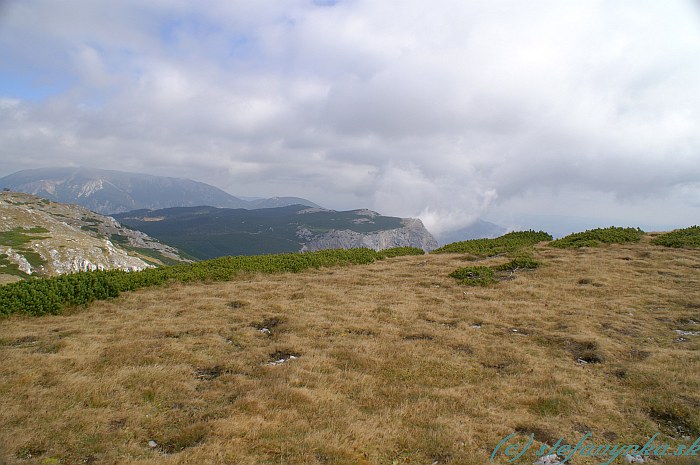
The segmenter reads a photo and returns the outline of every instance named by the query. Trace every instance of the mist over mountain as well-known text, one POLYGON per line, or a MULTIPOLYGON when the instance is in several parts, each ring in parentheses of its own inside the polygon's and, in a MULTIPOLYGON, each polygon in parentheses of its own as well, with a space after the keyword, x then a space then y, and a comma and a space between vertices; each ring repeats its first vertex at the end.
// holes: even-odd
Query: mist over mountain
POLYGON ((276 197, 269 199, 243 200, 211 185, 187 179, 158 176, 145 174, 88 168, 63 167, 23 170, 0 179, 0 187, 35 195, 58 202, 76 204, 102 214, 110 214, 142 209, 155 209, 206 205, 216 207, 252 209, 276 207, 297 204, 313 207, 319 207, 314 203, 303 198, 291 197, 276 197))
POLYGON ((497 224, 479 219, 467 227, 462 228, 437 234, 434 235, 440 245, 445 245, 454 242, 483 238, 494 238, 502 235, 507 232, 507 228, 501 226, 497 224))

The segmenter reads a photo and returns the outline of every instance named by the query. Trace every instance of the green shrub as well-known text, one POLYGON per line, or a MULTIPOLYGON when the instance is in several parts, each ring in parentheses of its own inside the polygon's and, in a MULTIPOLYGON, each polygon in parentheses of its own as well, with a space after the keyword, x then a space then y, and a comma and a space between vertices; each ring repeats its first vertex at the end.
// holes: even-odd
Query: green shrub
POLYGON ((122 292, 158 285, 171 281, 187 282, 220 281, 229 280, 239 273, 246 272, 274 273, 281 272, 297 272, 310 268, 341 265, 366 264, 389 257, 417 254, 420 249, 408 248, 389 249, 379 252, 370 249, 363 248, 344 250, 326 250, 315 252, 249 256, 222 257, 196 263, 149 269, 137 272, 111 271, 84 272, 47 278, 36 278, 0 286, 0 317, 16 313, 22 313, 30 315, 58 314, 67 306, 84 305, 96 300, 101 300, 117 296, 122 292))
POLYGON ((0 231, 0 245, 17 248, 34 240, 46 239, 44 236, 34 236, 31 234, 39 234, 48 233, 49 231, 42 227, 34 227, 30 228, 16 228, 6 231, 0 231))
POLYGON ((491 268, 483 266, 469 266, 467 267, 460 268, 452 272, 449 276, 458 280, 462 284, 474 286, 487 286, 497 281, 494 278, 494 272, 491 268))
POLYGON ((494 269, 498 271, 516 271, 520 269, 536 269, 540 263, 536 260, 530 256, 526 255, 522 255, 515 258, 509 262, 495 267, 494 269))
POLYGON ((597 247, 602 244, 618 243, 639 242, 645 232, 638 228, 609 227, 607 228, 599 228, 572 234, 556 240, 550 243, 550 246, 563 248, 597 247))
POLYGON ((552 240, 552 236, 544 231, 536 231, 531 230, 525 231, 512 232, 494 239, 477 239, 452 243, 436 249, 431 253, 469 253, 474 255, 487 257, 497 255, 503 253, 514 253, 526 248, 531 247, 540 242, 552 240))
POLYGON ((687 228, 674 230, 674 231, 664 234, 652 239, 652 244, 676 248, 696 248, 700 247, 700 226, 695 225, 687 228))

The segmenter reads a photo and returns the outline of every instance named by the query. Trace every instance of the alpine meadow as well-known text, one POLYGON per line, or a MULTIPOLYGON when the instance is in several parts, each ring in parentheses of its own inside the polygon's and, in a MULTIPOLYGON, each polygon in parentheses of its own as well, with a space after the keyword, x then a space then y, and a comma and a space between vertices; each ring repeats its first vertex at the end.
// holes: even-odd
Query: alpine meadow
MULTIPOLYGON (((700 305, 700 249, 655 245, 684 233, 646 234, 634 229, 636 241, 612 228, 582 233, 602 242, 597 246, 558 246, 562 243, 576 244, 581 233, 550 243, 544 233, 517 233, 494 239, 451 244, 459 252, 399 250, 379 254, 363 250, 217 260, 132 273, 87 272, 69 276, 72 289, 95 288, 95 281, 110 284, 123 291, 118 297, 94 295, 92 303, 76 305, 72 297, 46 315, 18 308, 0 325, 0 350, 4 361, 0 393, 1 440, 8 463, 239 463, 243 464, 486 463, 500 439, 512 433, 552 447, 561 436, 574 445, 589 430, 594 443, 642 444, 658 430, 670 445, 690 444, 700 433, 700 305), (490 281, 477 286, 453 272, 465 267, 491 270, 490 281)), ((57 286, 62 278, 43 278, 0 287, 3 306, 17 293, 57 286)), ((688 457, 657 460, 667 463, 694 463, 688 457)), ((524 456, 515 463, 533 463, 537 456, 524 456)), ((588 464, 584 457, 573 456, 571 464, 588 464)))
POLYGON ((700 0, 439 0, 205 0, 0 0, 0 465, 700 465, 700 0))

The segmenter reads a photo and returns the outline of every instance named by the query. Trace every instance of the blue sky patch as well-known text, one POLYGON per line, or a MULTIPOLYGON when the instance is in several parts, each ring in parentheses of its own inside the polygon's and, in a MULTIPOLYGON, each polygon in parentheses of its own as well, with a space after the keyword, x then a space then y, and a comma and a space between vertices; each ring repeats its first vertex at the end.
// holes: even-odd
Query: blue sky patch
POLYGON ((0 77, 0 96, 30 101, 40 101, 55 95, 63 93, 71 86, 71 82, 67 79, 60 79, 54 78, 50 79, 43 77, 28 75, 24 75, 9 73, 5 71, 0 77))

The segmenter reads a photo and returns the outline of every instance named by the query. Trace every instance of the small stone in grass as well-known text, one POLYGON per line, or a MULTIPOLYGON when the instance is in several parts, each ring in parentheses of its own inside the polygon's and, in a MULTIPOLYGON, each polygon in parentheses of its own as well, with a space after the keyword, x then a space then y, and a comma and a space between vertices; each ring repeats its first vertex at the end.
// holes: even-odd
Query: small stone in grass
POLYGON ((625 457, 625 460, 629 463, 643 463, 645 462, 644 458, 640 455, 634 455, 627 453, 625 457))
POLYGON ((536 462, 533 463, 536 465, 561 465, 559 458, 556 454, 552 454, 550 455, 544 456, 539 458, 536 462))

